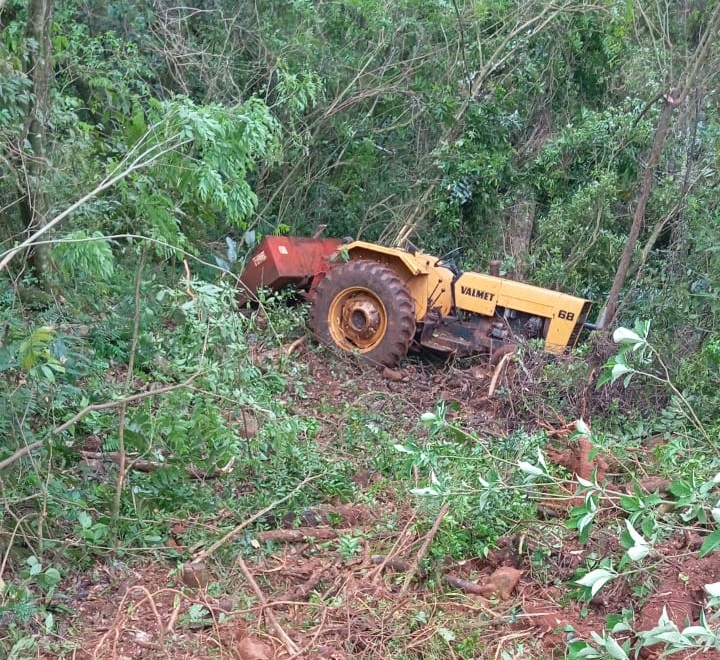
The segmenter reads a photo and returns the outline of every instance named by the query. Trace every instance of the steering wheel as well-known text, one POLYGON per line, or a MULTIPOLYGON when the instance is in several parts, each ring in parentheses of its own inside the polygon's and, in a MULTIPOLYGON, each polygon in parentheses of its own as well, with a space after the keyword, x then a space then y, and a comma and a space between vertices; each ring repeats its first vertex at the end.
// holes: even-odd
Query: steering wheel
POLYGON ((460 246, 449 251, 438 260, 438 264, 447 266, 452 271, 454 275, 458 276, 462 273, 456 260, 462 255, 464 248, 460 246))

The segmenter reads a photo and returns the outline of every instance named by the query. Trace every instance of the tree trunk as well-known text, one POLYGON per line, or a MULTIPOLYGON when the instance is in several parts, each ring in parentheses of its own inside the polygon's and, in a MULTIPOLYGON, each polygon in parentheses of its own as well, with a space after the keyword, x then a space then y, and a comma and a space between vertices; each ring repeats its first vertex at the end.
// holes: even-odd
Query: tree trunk
POLYGON ((508 220, 507 239, 508 250, 514 261, 514 277, 520 280, 524 279, 527 267, 527 262, 535 220, 536 208, 536 201, 529 196, 518 199, 508 210, 508 220))
POLYGON ((663 100, 663 107, 656 130, 653 145, 645 168, 631 227, 615 276, 611 290, 605 307, 598 320, 598 327, 604 330, 613 323, 617 312, 620 293, 625 283, 636 244, 644 224, 646 207, 648 202, 656 166, 662 153, 675 103, 670 95, 664 95, 663 100))
MULTIPOLYGON (((525 17, 519 17, 514 26, 501 38, 498 46, 487 58, 483 57, 480 41, 477 46, 481 48, 480 61, 484 63, 480 70, 476 72, 467 97, 455 113, 454 120, 436 144, 454 143, 462 133, 465 127, 465 119, 469 109, 479 97, 487 82, 493 74, 521 52, 516 43, 518 37, 523 34, 537 35, 553 24, 556 19, 568 11, 578 11, 577 4, 569 0, 564 0, 559 3, 546 3, 537 14, 525 17)), ((428 207, 427 203, 440 183, 440 177, 435 177, 428 185, 418 203, 414 205, 394 241, 395 245, 402 245, 416 229, 418 225, 424 218, 428 207)), ((594 6, 583 7, 579 11, 594 11, 594 6)))
MULTIPOLYGON (((47 221, 48 206, 44 190, 43 176, 46 168, 45 145, 45 129, 49 108, 49 91, 52 73, 51 64, 51 35, 53 0, 29 0, 26 36, 31 46, 25 66, 25 70, 33 85, 33 98, 27 109, 26 135, 27 141, 30 146, 30 153, 25 153, 24 172, 26 183, 25 193, 21 203, 21 211, 29 234, 43 227, 47 221)), ((32 265, 41 288, 49 288, 51 266, 49 245, 37 245, 32 250, 32 265)))
POLYGON ((605 330, 614 322, 617 312, 620 293, 626 281, 634 250, 644 223, 644 215, 650 193, 653 176, 665 143, 673 109, 684 101, 695 85, 710 54, 720 31, 720 4, 715 6, 705 29, 685 70, 684 79, 679 86, 662 97, 664 105, 656 130, 653 144, 645 170, 631 227, 606 305, 598 319, 598 328, 605 330))

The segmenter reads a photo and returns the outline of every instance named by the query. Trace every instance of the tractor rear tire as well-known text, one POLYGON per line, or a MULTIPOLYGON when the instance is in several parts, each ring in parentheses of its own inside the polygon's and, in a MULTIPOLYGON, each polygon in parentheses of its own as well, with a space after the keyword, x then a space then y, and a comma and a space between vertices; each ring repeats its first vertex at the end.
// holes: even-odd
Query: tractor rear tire
POLYGON ((381 264, 366 260, 355 260, 335 267, 319 283, 310 313, 310 326, 316 338, 323 343, 349 353, 357 354, 364 360, 374 364, 391 367, 395 366, 405 357, 415 334, 415 303, 403 281, 393 270, 381 264))

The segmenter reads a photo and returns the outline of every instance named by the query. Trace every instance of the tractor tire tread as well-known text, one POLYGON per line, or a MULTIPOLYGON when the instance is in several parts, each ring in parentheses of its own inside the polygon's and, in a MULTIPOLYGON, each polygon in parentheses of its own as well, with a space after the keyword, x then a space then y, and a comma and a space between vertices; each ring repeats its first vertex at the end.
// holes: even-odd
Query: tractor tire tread
MULTIPOLYGON (((395 366, 405 357, 415 334, 415 306, 414 301, 401 278, 390 268, 374 261, 364 260, 356 260, 337 266, 328 273, 318 285, 314 302, 310 312, 310 326, 313 333, 320 342, 332 346, 336 344, 330 335, 328 313, 332 301, 345 290, 358 286, 369 290, 382 301, 387 310, 388 316, 385 336, 378 346, 366 353, 361 354, 361 358, 367 361, 389 367, 395 366)), ((346 348, 338 346, 340 350, 348 352, 346 348)))

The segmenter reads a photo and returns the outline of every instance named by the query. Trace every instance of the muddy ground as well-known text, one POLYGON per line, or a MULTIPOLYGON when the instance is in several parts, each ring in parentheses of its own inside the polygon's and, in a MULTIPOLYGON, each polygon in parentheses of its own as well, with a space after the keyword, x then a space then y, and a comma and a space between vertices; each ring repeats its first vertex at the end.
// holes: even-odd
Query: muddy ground
MULTIPOLYGON (((177 521, 167 542, 197 558, 179 570, 176 563, 159 561, 144 564, 100 563, 62 589, 73 597, 57 620, 57 635, 48 639, 46 658, 61 656, 78 660, 161 658, 232 658, 246 660, 293 658, 567 658, 569 646, 608 630, 607 615, 630 611, 630 625, 638 631, 653 628, 664 611, 681 628, 698 620, 707 600, 704 585, 720 581, 720 554, 699 558, 700 537, 685 534, 655 550, 643 589, 620 577, 588 602, 577 599, 571 579, 588 558, 617 550, 614 539, 595 540, 583 545, 567 534, 560 543, 551 543, 552 534, 532 533, 501 539, 488 558, 443 563, 425 575, 422 560, 447 510, 439 509, 434 527, 420 526, 411 500, 387 494, 387 511, 358 502, 331 504, 306 513, 301 520, 253 534, 258 554, 225 565, 203 555, 207 548, 189 550, 183 537, 190 522, 177 521), (337 550, 339 537, 357 539, 358 551, 347 557, 337 550), (382 525, 388 514, 397 522, 393 529, 382 525), (540 572, 535 559, 539 553, 545 558, 540 572), (259 551, 272 542, 272 553, 259 551)), ((313 415, 323 401, 322 424, 319 441, 331 451, 343 429, 342 405, 361 407, 411 426, 440 399, 453 403, 449 414, 472 430, 501 435, 520 425, 541 425, 553 435, 553 450, 547 457, 586 479, 594 469, 607 470, 607 462, 586 444, 570 439, 568 420, 556 411, 538 410, 535 419, 496 393, 504 388, 528 388, 534 372, 531 364, 497 371, 485 364, 449 364, 433 358, 411 359, 403 369, 379 371, 334 358, 302 343, 294 349, 293 359, 306 361, 310 376, 304 397, 290 398, 301 414, 313 415)), ((569 403, 580 413, 602 405, 590 386, 569 403)), ((373 486, 373 474, 357 474, 359 493, 373 486)), ((551 513, 537 527, 551 529, 559 515, 551 513)), ((621 630, 613 635, 618 642, 634 640, 632 632, 621 630)), ((657 658, 663 649, 643 649, 642 658, 657 658)), ((720 656, 714 649, 698 657, 711 660, 720 656)), ((696 657, 691 653, 678 653, 673 658, 696 657)))

